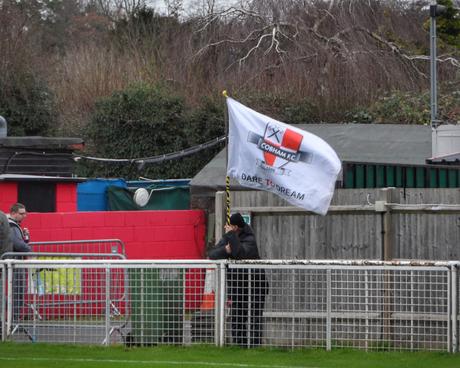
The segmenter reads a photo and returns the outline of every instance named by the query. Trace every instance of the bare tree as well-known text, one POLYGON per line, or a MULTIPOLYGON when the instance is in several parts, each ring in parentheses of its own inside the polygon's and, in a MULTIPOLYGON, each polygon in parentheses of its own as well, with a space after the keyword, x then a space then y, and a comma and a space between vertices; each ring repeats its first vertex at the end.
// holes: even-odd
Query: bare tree
MULTIPOLYGON (((328 1, 316 0, 259 0, 242 2, 239 7, 232 7, 202 16, 196 24, 195 35, 200 45, 194 54, 196 63, 202 63, 211 58, 213 63, 221 66, 215 73, 234 73, 235 86, 239 88, 272 89, 284 85, 286 90, 294 91, 299 96, 309 96, 325 109, 349 105, 351 100, 358 104, 367 102, 384 91, 394 89, 422 89, 428 84, 428 55, 419 53, 421 49, 428 50, 428 35, 422 26, 429 16, 417 5, 395 1, 335 0, 328 1)), ((441 75, 447 78, 455 77, 459 67, 458 59, 453 55, 439 57, 442 65, 441 75)))
POLYGON ((139 10, 146 6, 146 0, 87 0, 86 5, 96 8, 102 15, 110 17, 113 19, 117 19, 125 17, 134 14, 139 10))

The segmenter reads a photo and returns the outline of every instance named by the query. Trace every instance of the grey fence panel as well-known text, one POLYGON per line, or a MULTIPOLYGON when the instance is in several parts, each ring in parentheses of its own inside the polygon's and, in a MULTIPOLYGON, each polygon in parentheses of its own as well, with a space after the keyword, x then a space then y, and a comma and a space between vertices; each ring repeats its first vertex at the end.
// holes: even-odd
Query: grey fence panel
POLYGON ((460 209, 458 212, 448 213, 425 213, 421 212, 401 213, 397 212, 392 214, 393 235, 392 239, 393 245, 394 258, 405 259, 432 259, 455 260, 460 259, 460 226, 460 209))
MULTIPOLYGON (((149 262, 128 264, 123 262, 110 260, 70 260, 9 260, 7 264, 12 271, 12 277, 8 281, 11 291, 10 309, 12 309, 10 327, 7 332, 8 340, 21 341, 94 344, 124 344, 128 346, 150 346, 160 344, 171 344, 188 345, 194 343, 216 343, 215 327, 215 309, 200 311, 204 290, 204 276, 207 268, 216 268, 215 264, 173 263, 149 262)), ((217 291, 217 286, 213 284, 213 289, 217 291)))
MULTIPOLYGON (((101 263, 98 267, 84 268, 68 264, 64 267, 52 264, 45 264, 38 266, 26 266, 20 262, 11 266, 13 270, 12 277, 7 286, 12 289, 12 299, 10 303, 12 310, 11 328, 8 332, 10 339, 17 341, 76 343, 103 344, 109 339, 121 341, 123 337, 121 330, 127 323, 126 313, 129 303, 126 292, 126 271, 122 268, 108 268, 101 263)), ((65 258, 70 259, 67 254, 65 258)))
MULTIPOLYGON (((266 265, 265 271, 269 286, 260 324, 263 326, 263 338, 259 345, 267 346, 304 347, 346 347, 382 350, 422 350, 447 351, 451 349, 451 338, 450 319, 451 297, 450 283, 451 271, 448 267, 359 267, 326 265, 322 266, 272 266, 266 265)), ((232 336, 226 343, 252 346, 250 330, 258 327, 248 322, 244 329, 241 323, 235 323, 234 311, 229 316, 233 321, 226 326, 233 331, 226 336, 232 336), (238 333, 240 328, 249 338, 242 340, 238 333)), ((229 264, 229 269, 239 273, 240 286, 239 297, 250 302, 251 284, 240 280, 246 280, 247 272, 255 272, 256 268, 246 265, 229 264)), ((227 287, 227 293, 232 294, 230 283, 227 287)), ((257 314, 258 304, 253 312, 257 314)))
POLYGON ((59 253, 63 254, 66 253, 80 253, 103 254, 114 253, 126 256, 125 245, 120 239, 98 239, 94 240, 81 240, 59 241, 52 241, 30 242, 29 244, 34 252, 59 253))
MULTIPOLYGON (((460 188, 395 188, 397 203, 406 204, 439 203, 460 204, 460 188)), ((231 192, 231 203, 232 207, 252 207, 289 206, 291 205, 279 197, 272 193, 261 191, 247 191, 235 191, 231 192)), ((369 188, 367 189, 336 189, 330 205, 363 205, 379 201, 381 188, 369 188)))
POLYGON ((185 345, 200 344, 282 347, 288 348, 309 347, 330 349, 347 347, 371 350, 401 350, 458 351, 459 262, 437 262, 321 261, 248 261, 244 262, 182 261, 136 261, 108 260, 16 260, 0 261, 0 265, 8 270, 7 302, 7 339, 14 341, 28 341, 97 344, 120 344, 146 346, 165 344, 185 345), (203 308, 204 295, 212 291, 216 297, 212 308, 203 308), (209 291, 205 281, 206 270, 213 270, 209 291))
POLYGON ((460 259, 460 221, 460 192, 459 188, 447 189, 397 189, 391 192, 391 199, 385 198, 381 189, 337 189, 331 205, 342 207, 331 211, 324 217, 312 214, 292 207, 286 202, 271 193, 258 191, 245 191, 231 193, 231 208, 236 211, 241 210, 251 214, 251 224, 258 240, 260 253, 266 259, 413 259, 431 259, 454 260, 460 259), (385 228, 383 218, 385 211, 390 214, 391 228, 385 228), (385 201, 382 212, 372 205, 381 200, 385 201), (414 206, 413 208, 399 209, 393 205, 414 206), (384 241, 390 251, 384 255, 384 241), (366 206, 370 207, 366 212, 361 209, 366 206), (415 206, 426 204, 426 208, 415 206), (353 207, 347 210, 346 206, 353 207))
POLYGON ((324 217, 301 213, 293 214, 264 214, 254 213, 252 217, 252 226, 255 232, 262 258, 269 259, 382 259, 382 238, 381 227, 382 217, 380 213, 362 213, 354 215, 346 214, 332 214, 324 217))

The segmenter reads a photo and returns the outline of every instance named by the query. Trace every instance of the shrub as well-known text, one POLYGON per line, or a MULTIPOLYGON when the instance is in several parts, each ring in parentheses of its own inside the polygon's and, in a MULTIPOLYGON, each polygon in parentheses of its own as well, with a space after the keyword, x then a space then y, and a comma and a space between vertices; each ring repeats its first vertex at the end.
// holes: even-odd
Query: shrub
MULTIPOLYGON (((187 114, 183 98, 167 87, 156 85, 136 84, 123 91, 114 93, 111 97, 99 101, 96 105, 96 110, 88 126, 88 147, 92 154, 99 157, 112 158, 133 158, 149 157, 178 151, 206 141, 223 132, 222 126, 223 114, 216 106, 209 104, 191 114, 187 114)), ((203 165, 206 161, 214 156, 216 149, 210 153, 196 154, 190 158, 164 162, 155 164, 148 164, 139 172, 136 165, 116 164, 97 164, 84 160, 79 166, 79 173, 86 176, 123 177, 129 179, 135 178, 139 175, 155 179, 168 178, 181 178, 192 177, 203 165)))
MULTIPOLYGON (((431 120, 430 101, 430 93, 427 91, 421 93, 413 92, 404 92, 396 91, 386 96, 381 98, 369 107, 369 113, 375 120, 375 122, 384 123, 419 124, 430 124, 431 120)), ((445 123, 452 123, 456 124, 460 119, 460 92, 452 85, 446 85, 440 86, 440 92, 438 95, 438 119, 445 123)))
POLYGON ((40 135, 45 136, 53 134, 56 125, 55 104, 53 95, 48 88, 47 84, 30 73, 19 73, 7 79, 0 80, 0 115, 2 115, 8 120, 8 136, 31 136, 40 135))
POLYGON ((407 124, 430 124, 430 97, 428 92, 422 93, 415 93, 395 91, 390 94, 381 98, 371 105, 369 109, 370 114, 375 118, 375 122, 380 123, 407 124))

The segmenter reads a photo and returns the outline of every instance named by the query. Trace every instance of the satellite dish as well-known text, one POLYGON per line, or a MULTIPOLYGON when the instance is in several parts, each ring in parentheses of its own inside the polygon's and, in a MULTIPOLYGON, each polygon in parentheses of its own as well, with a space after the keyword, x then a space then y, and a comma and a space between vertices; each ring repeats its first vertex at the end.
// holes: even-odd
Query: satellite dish
POLYGON ((133 198, 134 202, 139 206, 142 207, 146 206, 149 201, 151 194, 144 188, 138 188, 135 192, 133 198))

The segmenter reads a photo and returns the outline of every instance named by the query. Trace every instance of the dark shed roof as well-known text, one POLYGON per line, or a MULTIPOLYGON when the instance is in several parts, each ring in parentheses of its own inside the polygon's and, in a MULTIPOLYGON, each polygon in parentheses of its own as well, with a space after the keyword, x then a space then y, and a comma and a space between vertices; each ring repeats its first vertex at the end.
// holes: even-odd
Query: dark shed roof
POLYGON ((53 149, 68 150, 72 151, 79 148, 78 146, 83 145, 84 141, 80 138, 44 137, 39 136, 21 137, 16 137, 10 136, 6 137, 0 138, 0 147, 16 148, 39 149, 53 149))
POLYGON ((30 136, 32 137, 6 137, 0 138, 0 173, 5 174, 18 174, 67 177, 73 176, 75 161, 72 155, 74 151, 83 149, 84 141, 80 138, 52 137, 30 136))

